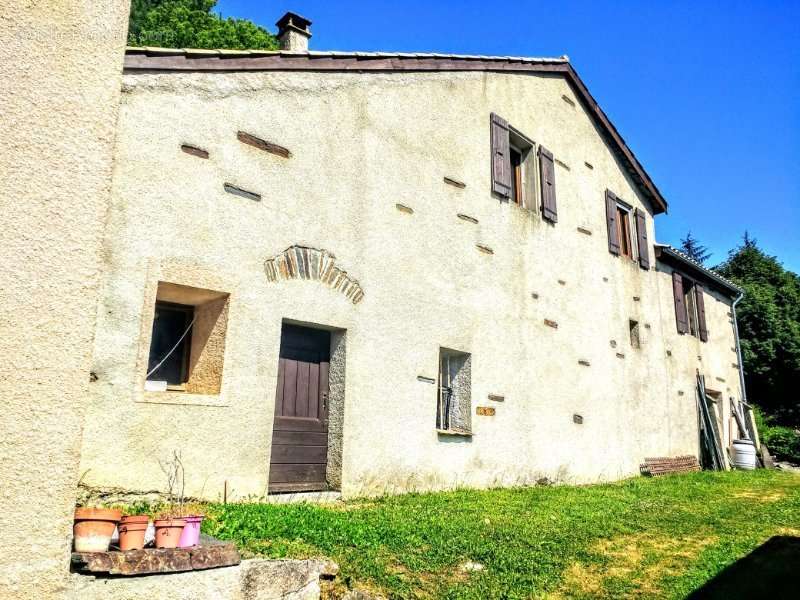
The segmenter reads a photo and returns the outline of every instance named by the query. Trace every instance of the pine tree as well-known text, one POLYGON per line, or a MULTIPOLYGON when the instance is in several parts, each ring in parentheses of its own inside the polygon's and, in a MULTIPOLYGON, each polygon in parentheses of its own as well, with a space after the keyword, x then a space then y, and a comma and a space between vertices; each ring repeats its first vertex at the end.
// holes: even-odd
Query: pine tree
POLYGON ((790 425, 800 425, 800 403, 796 385, 800 378, 800 276, 785 269, 776 257, 766 254, 746 232, 741 245, 729 253, 728 259, 714 270, 735 282, 745 290, 745 295, 736 310, 742 349, 748 397, 780 422, 790 425))
POLYGON ((707 247, 699 243, 697 239, 693 237, 690 230, 685 237, 681 241, 681 250, 691 258, 696 261, 702 264, 713 254, 708 251, 707 247))

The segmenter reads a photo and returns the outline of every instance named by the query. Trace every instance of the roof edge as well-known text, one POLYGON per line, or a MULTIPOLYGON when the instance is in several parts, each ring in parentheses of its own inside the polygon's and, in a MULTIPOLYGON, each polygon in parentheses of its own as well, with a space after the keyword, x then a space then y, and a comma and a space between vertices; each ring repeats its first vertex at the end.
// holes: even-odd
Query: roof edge
POLYGON ((668 206, 667 202, 628 145, 592 96, 566 56, 555 58, 465 55, 429 53, 333 52, 306 51, 300 52, 245 50, 207 50, 128 47, 126 51, 124 71, 199 71, 220 72, 243 71, 302 71, 385 72, 406 71, 415 72, 470 71, 555 73, 564 75, 583 104, 601 126, 607 140, 624 164, 637 187, 652 204, 654 214, 666 213, 668 206))
POLYGON ((733 295, 744 294, 744 289, 693 259, 684 253, 669 245, 656 243, 654 245, 656 258, 663 261, 664 257, 679 263, 685 268, 697 274, 699 274, 708 281, 728 291, 733 292, 733 295))

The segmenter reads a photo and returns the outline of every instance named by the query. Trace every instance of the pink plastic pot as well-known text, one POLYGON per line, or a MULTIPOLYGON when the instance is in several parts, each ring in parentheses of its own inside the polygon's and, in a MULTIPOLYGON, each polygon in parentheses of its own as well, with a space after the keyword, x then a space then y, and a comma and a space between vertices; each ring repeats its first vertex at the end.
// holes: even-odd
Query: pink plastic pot
POLYGON ((178 544, 178 547, 185 548, 198 545, 201 526, 201 523, 204 518, 204 515, 190 515, 182 518, 187 522, 182 531, 178 544))

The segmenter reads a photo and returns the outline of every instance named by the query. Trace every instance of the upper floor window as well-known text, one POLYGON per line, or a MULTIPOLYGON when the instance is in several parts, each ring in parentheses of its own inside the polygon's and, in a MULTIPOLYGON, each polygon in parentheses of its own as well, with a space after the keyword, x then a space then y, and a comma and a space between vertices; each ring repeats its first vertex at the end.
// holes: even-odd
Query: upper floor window
POLYGON ((523 154, 521 150, 514 146, 510 146, 509 151, 511 172, 512 170, 510 200, 521 206, 524 206, 522 195, 523 193, 523 154))
POLYGON ((673 272, 673 288, 677 328, 679 333, 684 334, 688 333, 693 336, 698 337, 703 341, 707 341, 708 337, 704 304, 704 289, 701 284, 677 272, 673 272))
POLYGON ((647 226, 645 214, 640 208, 635 209, 620 199, 612 191, 606 190, 606 215, 608 234, 608 242, 609 252, 618 256, 623 256, 633 260, 638 257, 639 266, 646 270, 650 268, 647 226))
POLYGON ((618 203, 616 207, 618 228, 617 226, 618 242, 620 250, 620 255, 633 259, 633 248, 630 235, 631 231, 630 218, 630 209, 618 203))
MULTIPOLYGON (((502 118, 492 112, 491 117, 491 157, 492 191, 496 194, 528 209, 533 209, 535 205, 534 199, 536 186, 535 181, 536 169, 534 143, 502 118)), ((554 159, 552 154, 540 145, 538 153, 539 161, 541 210, 543 218, 555 223, 557 218, 555 187, 554 159)))

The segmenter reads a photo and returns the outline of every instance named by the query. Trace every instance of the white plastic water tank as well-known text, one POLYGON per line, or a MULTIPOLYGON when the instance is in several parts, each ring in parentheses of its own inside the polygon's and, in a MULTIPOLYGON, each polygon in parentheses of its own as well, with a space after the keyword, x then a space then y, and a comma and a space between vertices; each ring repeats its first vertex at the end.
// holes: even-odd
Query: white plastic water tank
POLYGON ((737 469, 752 470, 756 468, 756 453, 754 443, 749 440, 734 440, 732 446, 732 457, 734 465, 737 469))

